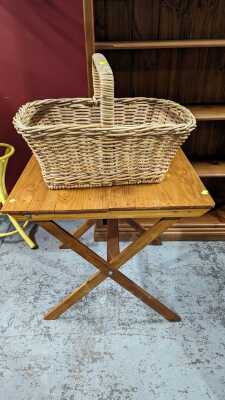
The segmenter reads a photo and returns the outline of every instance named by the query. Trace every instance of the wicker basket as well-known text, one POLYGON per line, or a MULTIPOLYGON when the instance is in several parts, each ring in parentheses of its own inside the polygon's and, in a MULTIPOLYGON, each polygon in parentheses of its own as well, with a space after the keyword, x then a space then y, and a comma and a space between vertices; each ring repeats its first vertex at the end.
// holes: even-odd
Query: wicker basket
POLYGON ((44 179, 50 189, 120 185, 158 182, 162 181, 177 150, 196 126, 195 118, 189 110, 174 102, 166 100, 150 98, 124 98, 114 99, 114 81, 112 71, 105 57, 100 54, 93 54, 93 70, 94 98, 56 99, 35 101, 22 106, 14 118, 14 125, 17 130, 25 139, 39 161, 44 179))

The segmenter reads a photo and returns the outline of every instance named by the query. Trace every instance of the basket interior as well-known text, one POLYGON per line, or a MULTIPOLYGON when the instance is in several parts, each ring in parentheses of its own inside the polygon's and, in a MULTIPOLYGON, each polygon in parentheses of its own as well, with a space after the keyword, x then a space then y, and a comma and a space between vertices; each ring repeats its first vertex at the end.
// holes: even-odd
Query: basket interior
MULTIPOLYGON (((183 111, 183 109, 176 108, 176 105, 172 106, 171 103, 162 103, 158 101, 143 100, 139 101, 135 99, 126 101, 122 101, 119 99, 115 99, 115 125, 135 125, 140 124, 153 123, 156 125, 164 125, 169 123, 173 124, 179 124, 187 122, 190 116, 183 111)), ((79 102, 71 100, 64 103, 42 104, 38 106, 33 105, 33 110, 30 110, 30 117, 29 121, 22 121, 27 125, 31 126, 46 125, 69 124, 74 123, 83 125, 93 123, 100 123, 100 103, 93 103, 91 100, 87 101, 82 100, 79 102)))

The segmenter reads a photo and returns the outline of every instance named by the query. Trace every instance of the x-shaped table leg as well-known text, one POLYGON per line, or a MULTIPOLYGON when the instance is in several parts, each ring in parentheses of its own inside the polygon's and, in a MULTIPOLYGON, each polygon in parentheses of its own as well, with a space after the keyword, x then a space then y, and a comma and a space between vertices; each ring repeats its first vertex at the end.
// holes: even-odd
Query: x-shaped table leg
POLYGON ((45 319, 56 319, 69 308, 96 287, 108 277, 112 279, 156 311, 169 321, 180 321, 180 317, 174 312, 168 308, 126 276, 119 271, 120 267, 152 241, 176 221, 175 219, 161 219, 151 228, 143 232, 139 238, 129 245, 120 253, 116 244, 116 240, 115 229, 118 230, 110 219, 111 229, 111 236, 108 237, 112 244, 108 247, 108 261, 106 261, 57 224, 53 221, 43 222, 39 222, 39 225, 59 240, 100 270, 92 276, 78 288, 65 298, 45 315, 45 319), (111 253, 109 253, 110 248, 111 253))

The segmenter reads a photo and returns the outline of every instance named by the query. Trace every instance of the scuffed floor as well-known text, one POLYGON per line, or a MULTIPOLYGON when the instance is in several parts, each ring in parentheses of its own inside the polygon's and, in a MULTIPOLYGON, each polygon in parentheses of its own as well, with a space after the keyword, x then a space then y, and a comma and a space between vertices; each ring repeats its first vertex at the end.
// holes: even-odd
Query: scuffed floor
MULTIPOLYGON (((31 250, 15 236, 11 239, 0 243, 0 287, 1 291, 0 306, 0 400, 209 400, 225 400, 225 242, 181 242, 165 243, 161 246, 149 246, 123 268, 125 273, 178 312, 183 318, 181 323, 169 323, 118 286, 108 279, 80 303, 74 306, 58 320, 46 321, 42 318, 45 311, 87 278, 95 270, 78 256, 68 250, 58 250, 59 243, 39 228, 35 236, 39 246, 38 250, 31 250)), ((94 243, 90 234, 83 239, 99 254, 105 255, 104 243, 94 243)))

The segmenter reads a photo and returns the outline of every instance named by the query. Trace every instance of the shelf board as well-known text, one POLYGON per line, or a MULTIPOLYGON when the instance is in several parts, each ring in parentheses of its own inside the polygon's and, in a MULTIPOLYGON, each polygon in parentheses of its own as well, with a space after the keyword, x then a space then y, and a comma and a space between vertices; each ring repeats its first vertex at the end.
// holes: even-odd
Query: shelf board
POLYGON ((123 50, 127 49, 134 50, 152 49, 173 48, 193 48, 214 47, 212 48, 221 47, 225 47, 225 39, 196 39, 192 40, 170 40, 138 41, 118 41, 96 42, 95 45, 96 50, 123 50))
MULTIPOLYGON (((198 218, 186 218, 182 219, 176 224, 163 233, 161 237, 163 241, 168 240, 225 240, 225 211, 223 216, 218 215, 217 210, 213 210, 198 218)), ((133 240, 138 236, 137 232, 125 222, 121 220, 119 226, 120 240, 124 241, 128 241, 133 240)), ((107 237, 107 226, 103 225, 101 221, 98 221, 95 230, 95 241, 105 241, 107 237)), ((151 227, 155 221, 153 220, 139 220, 143 227, 147 229, 151 227)))
POLYGON ((190 105, 192 106, 187 106, 192 112, 198 121, 221 120, 225 120, 225 105, 190 105))
POLYGON ((225 177, 225 161, 193 161, 192 164, 196 171, 200 177, 225 177))

